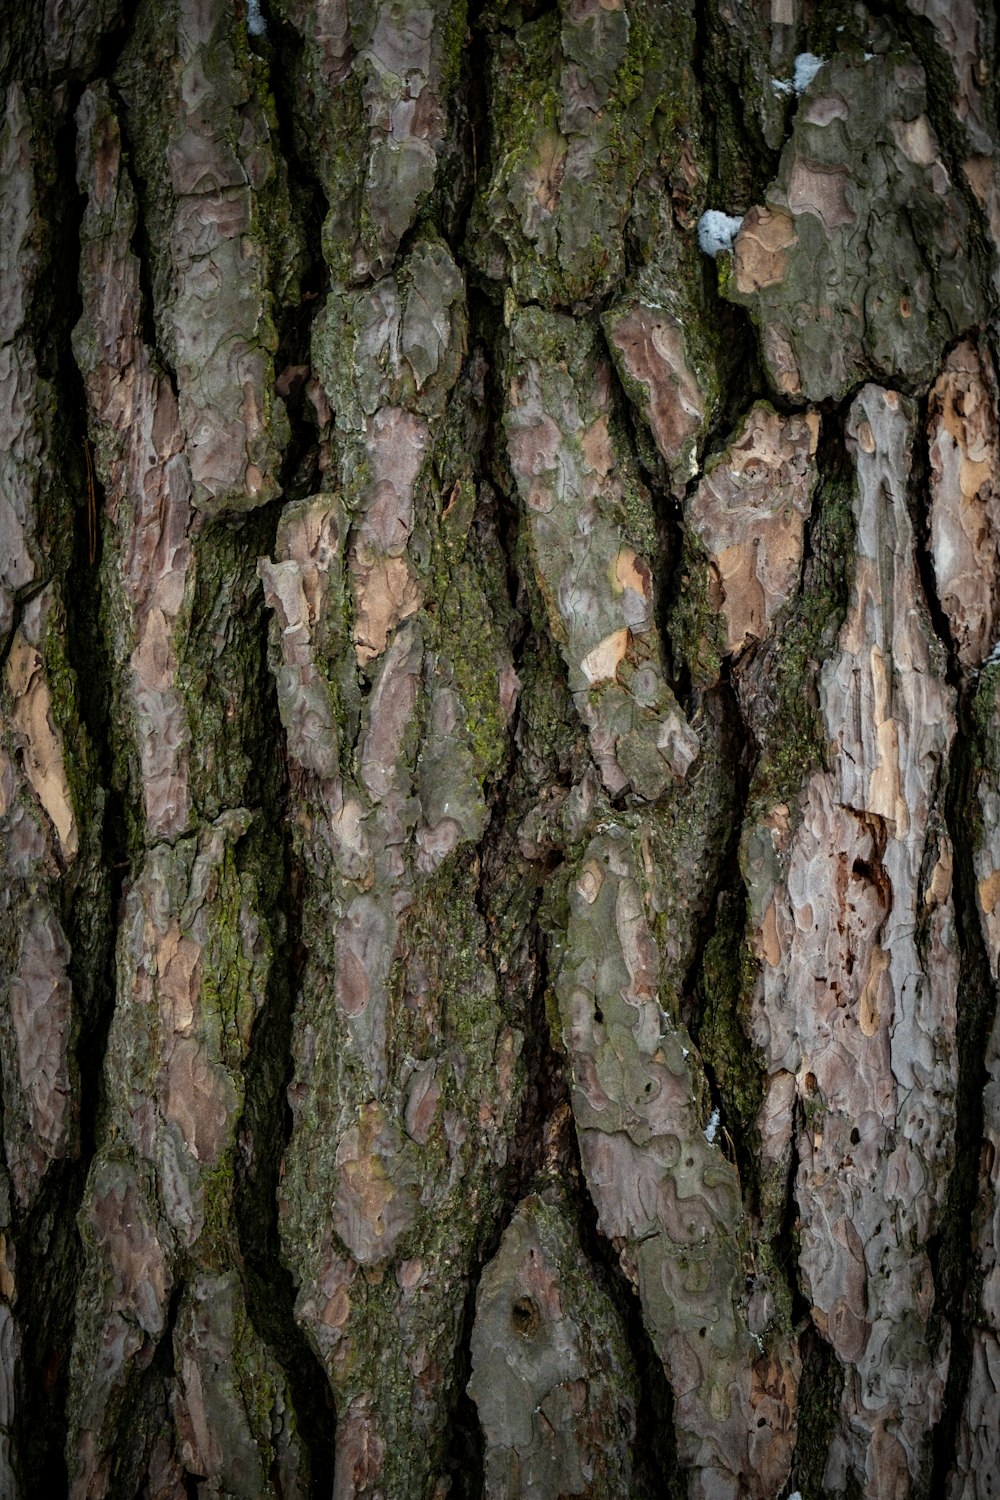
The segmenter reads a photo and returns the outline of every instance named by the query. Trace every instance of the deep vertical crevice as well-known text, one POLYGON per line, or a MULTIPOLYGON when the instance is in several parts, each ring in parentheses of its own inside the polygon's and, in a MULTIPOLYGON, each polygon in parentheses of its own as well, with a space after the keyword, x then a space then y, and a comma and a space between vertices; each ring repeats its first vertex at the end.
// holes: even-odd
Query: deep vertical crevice
MULTIPOLYGON (((487 936, 488 949, 505 1018, 525 1037, 521 1058, 525 1084, 509 1158, 496 1188, 496 1213, 482 1229, 472 1255, 455 1358, 451 1408, 444 1440, 445 1468, 456 1500, 479 1500, 485 1484, 485 1444, 476 1406, 466 1388, 472 1372, 471 1345, 479 1283, 544 1155, 543 1132, 555 1109, 544 998, 545 983, 543 945, 538 921, 542 890, 537 872, 524 864, 515 833, 532 795, 517 767, 521 704, 518 700, 508 730, 508 768, 488 790, 491 799, 488 821, 477 850, 480 873, 475 899, 487 936), (508 964, 508 948, 513 930, 520 934, 520 961, 513 972, 508 964), (519 870, 528 881, 527 896, 520 880, 513 889, 510 870, 519 870), (508 921, 508 904, 516 905, 508 921)), ((531 622, 517 564, 520 518, 512 493, 502 440, 503 390, 497 367, 498 332, 495 309, 486 297, 470 288, 470 345, 482 352, 484 387, 482 445, 474 460, 479 501, 473 523, 481 548, 500 554, 509 611, 508 643, 515 672, 522 679, 526 654, 532 650, 531 622)))
POLYGON ((698 1051, 715 1110, 729 1143, 727 1150, 736 1163, 746 1213, 759 1213, 759 1170, 755 1155, 755 1121, 764 1093, 764 1067, 748 1032, 749 999, 745 958, 746 896, 739 868, 740 819, 735 816, 733 834, 720 877, 720 888, 712 910, 703 923, 704 929, 686 990, 688 1031, 698 1051))
POLYGON ((15 1397, 12 1454, 22 1500, 48 1500, 52 1495, 69 1493, 63 1447, 70 1353, 78 1278, 79 1240, 72 1208, 80 1203, 85 1173, 79 1162, 59 1162, 50 1168, 38 1200, 22 1219, 15 1218, 15 1242, 18 1248, 18 1320, 24 1332, 15 1373, 15 1397))
MULTIPOLYGON (((802 1369, 798 1391, 798 1431, 790 1484, 796 1488, 805 1500, 819 1500, 828 1493, 825 1478, 829 1444, 838 1419, 844 1372, 831 1345, 808 1322, 799 1338, 802 1369)), ((857 1484, 849 1480, 844 1500, 860 1500, 857 1484)))
POLYGON ((569 1168, 565 1181, 574 1188, 579 1235, 583 1250, 621 1317, 628 1346, 637 1372, 639 1389, 633 1457, 633 1495, 636 1500, 682 1500, 687 1493, 687 1474, 680 1462, 674 1416, 674 1397, 663 1363, 645 1326, 638 1290, 626 1276, 616 1250, 600 1228, 597 1209, 587 1187, 576 1133, 571 1117, 567 1121, 566 1134, 569 1168))
POLYGON ((472 1372, 471 1345, 479 1286, 483 1272, 496 1252, 502 1232, 494 1234, 473 1261, 463 1304, 460 1331, 455 1354, 453 1399, 449 1414, 444 1447, 445 1458, 444 1469, 450 1483, 449 1500, 482 1500, 485 1484, 484 1460, 485 1444, 476 1406, 467 1389, 472 1372))
MULTIPOLYGON (((983 300, 983 313, 997 315, 997 295, 991 269, 998 251, 992 243, 985 207, 977 198, 964 167, 970 156, 969 133, 957 115, 958 83, 952 58, 947 53, 931 16, 921 14, 905 0, 866 0, 868 12, 891 24, 912 48, 924 70, 927 90, 927 110, 951 180, 969 212, 969 239, 983 300)), ((995 67, 989 67, 981 78, 983 115, 988 121, 996 112, 995 67)), ((988 7, 983 6, 982 24, 988 27, 988 7)), ((994 22, 994 44, 998 46, 996 26, 994 22)))
POLYGON ((855 545, 854 497, 855 475, 845 443, 843 407, 824 411, 816 456, 817 478, 810 515, 804 529, 801 583, 775 634, 740 659, 734 672, 734 685, 751 744, 747 814, 767 803, 787 802, 792 808, 808 772, 826 763, 826 735, 820 708, 819 673, 833 649, 846 614, 852 586, 855 545))
MULTIPOLYGON (((295 1005, 307 959, 302 937, 304 873, 296 853, 288 817, 290 789, 288 765, 274 682, 267 665, 268 614, 261 595, 257 604, 257 660, 254 686, 260 698, 254 792, 260 804, 251 840, 251 870, 265 879, 257 894, 273 946, 266 996, 252 1032, 243 1071, 245 1097, 234 1168, 234 1210, 248 1310, 256 1331, 277 1358, 288 1384, 300 1442, 308 1463, 310 1500, 327 1500, 332 1491, 336 1424, 332 1396, 324 1369, 295 1316, 296 1286, 282 1259, 278 1209, 283 1158, 293 1129, 287 1092, 293 1076, 292 1031, 295 1005)), ((252 517, 244 529, 247 556, 275 556, 276 527, 281 507, 279 502, 252 517)))
POLYGON ((284 929, 284 938, 276 948, 266 1000, 253 1031, 244 1073, 245 1101, 236 1160, 234 1202, 248 1310, 257 1331, 278 1360, 288 1384, 300 1441, 308 1461, 310 1500, 327 1500, 332 1492, 336 1425, 332 1397, 324 1369, 295 1318, 296 1285, 281 1257, 278 1204, 282 1160, 293 1127, 286 1093, 293 1073, 291 1034, 295 995, 306 961, 301 936, 302 876, 286 835, 271 835, 269 855, 283 879, 280 909, 268 912, 272 926, 284 929))
POLYGON ((731 12, 726 20, 723 7, 714 0, 695 0, 696 41, 695 64, 713 164, 712 181, 719 200, 708 205, 732 213, 743 213, 754 203, 763 202, 768 186, 776 175, 781 150, 769 147, 751 107, 752 91, 746 88, 742 70, 747 58, 733 55, 740 42, 746 45, 747 35, 740 30, 737 42, 732 39, 738 33, 731 12))
POLYGON ((465 40, 462 49, 459 83, 455 93, 455 127, 456 158, 460 166, 444 206, 444 226, 457 262, 463 265, 463 249, 480 176, 488 173, 491 62, 491 34, 488 28, 487 13, 488 0, 470 0, 467 13, 465 40))
POLYGON ((305 64, 305 42, 296 28, 279 16, 269 16, 265 38, 258 39, 267 62, 277 125, 277 146, 288 174, 288 187, 306 248, 306 262, 309 267, 324 265, 321 246, 323 222, 327 207, 327 195, 309 149, 311 143, 304 117, 296 113, 297 97, 305 64))
POLYGON ((60 301, 62 321, 58 338, 58 381, 68 409, 76 418, 67 432, 66 474, 73 505, 73 549, 63 596, 66 653, 74 678, 75 701, 86 733, 92 816, 100 831, 99 859, 95 867, 96 891, 81 891, 67 919, 73 958, 75 991, 85 997, 79 1050, 81 1150, 85 1161, 93 1155, 105 1049, 115 998, 115 950, 118 919, 129 862, 124 797, 113 776, 112 711, 112 671, 102 585, 105 495, 94 460, 87 419, 87 399, 83 380, 71 352, 71 333, 84 314, 79 275, 82 218, 86 199, 76 188, 76 132, 72 125, 75 101, 61 135, 60 166, 61 283, 73 293, 60 301))
MULTIPOLYGON (((938 593, 931 539, 931 466, 928 448, 929 396, 925 393, 919 401, 908 493, 914 530, 916 562, 931 623, 946 661, 946 679, 956 696, 956 729, 943 793, 944 813, 953 855, 953 896, 960 962, 956 1042, 959 1066, 956 1093, 954 1159, 939 1227, 927 1245, 936 1292, 932 1334, 942 1339, 946 1325, 950 1334, 950 1356, 943 1414, 933 1434, 929 1495, 944 1493, 955 1458, 958 1432, 971 1378, 972 1328, 978 1313, 982 1274, 976 1253, 975 1218, 979 1194, 984 1121, 983 1092, 988 1080, 985 1058, 998 1000, 980 923, 978 886, 973 860, 982 820, 976 792, 986 759, 988 727, 976 721, 975 706, 979 674, 963 672, 956 641, 938 593)), ((957 339, 942 354, 942 365, 957 339)))
POLYGON ((115 1433, 107 1448, 110 1456, 108 1494, 116 1500, 137 1500, 143 1493, 149 1450, 169 1411, 168 1398, 175 1375, 175 1336, 185 1285, 182 1277, 172 1287, 166 1309, 163 1330, 149 1354, 148 1362, 126 1386, 120 1405, 113 1416, 115 1433))
POLYGON ((975 722, 975 684, 964 686, 958 701, 958 724, 945 796, 945 818, 953 849, 953 895, 961 966, 958 984, 961 1001, 957 1010, 958 1077, 956 1085, 955 1156, 938 1230, 927 1245, 935 1287, 935 1317, 951 1327, 951 1351, 943 1414, 933 1434, 931 1495, 944 1494, 956 1453, 957 1437, 970 1382, 972 1358, 972 1327, 978 1315, 983 1272, 977 1256, 975 1224, 981 1183, 980 1172, 984 1127, 983 1092, 988 1080, 986 1061, 990 1033, 996 1017, 997 995, 980 924, 978 889, 973 857, 977 839, 969 833, 982 827, 977 792, 989 726, 975 722))
POLYGON ((480 846, 481 876, 477 902, 489 935, 491 957, 508 1019, 521 1030, 524 1039, 521 1057, 525 1081, 517 1122, 512 1135, 510 1155, 498 1186, 496 1214, 484 1225, 471 1260, 459 1339, 456 1347, 452 1401, 444 1443, 445 1466, 456 1500, 479 1500, 484 1486, 485 1443, 476 1407, 466 1388, 472 1372, 471 1345, 479 1283, 531 1182, 546 1167, 552 1168, 551 1150, 555 1142, 548 1129, 568 1097, 563 1070, 552 1049, 545 1010, 547 983, 543 939, 538 919, 541 891, 539 885, 531 897, 524 960, 516 976, 504 973, 501 964, 504 903, 510 893, 505 875, 510 862, 519 860, 506 794, 499 790, 493 819, 480 846), (521 987, 527 972, 533 976, 526 995, 521 987))
POLYGON ((18 1318, 24 1332, 16 1375, 14 1460, 24 1500, 67 1492, 68 1484, 64 1449, 69 1366, 81 1255, 76 1219, 93 1153, 105 1049, 115 995, 114 954, 125 845, 121 801, 112 789, 109 732, 110 671, 101 619, 102 490, 91 463, 84 386, 71 352, 71 334, 82 313, 79 272, 84 195, 77 189, 75 112, 83 85, 67 85, 61 111, 52 124, 52 172, 39 203, 49 234, 30 312, 39 372, 53 391, 60 421, 50 427, 52 482, 40 498, 40 528, 46 544, 62 658, 50 657, 47 669, 56 675, 53 702, 64 745, 80 834, 80 852, 59 881, 60 918, 70 949, 69 969, 76 1023, 75 1073, 78 1155, 50 1166, 38 1198, 22 1221, 14 1208, 14 1238, 17 1246, 18 1318))
MULTIPOLYGON (((577 1214, 580 1262, 617 1307, 639 1378, 638 1431, 633 1452, 635 1500, 681 1500, 688 1480, 679 1460, 674 1396, 655 1342, 671 1356, 674 1345, 654 1309, 645 1322, 629 1254, 602 1232, 597 1205, 605 1202, 593 1176, 591 1195, 582 1161, 593 1137, 576 1133, 571 1057, 563 1049, 556 980, 560 998, 569 972, 560 945, 567 938, 566 874, 607 814, 629 833, 647 833, 662 884, 686 882, 676 910, 649 917, 663 965, 661 1037, 680 1020, 698 1050, 682 1082, 699 1100, 712 1099, 731 1132, 723 1151, 736 1164, 745 1201, 732 1231, 742 1250, 761 1224, 767 1244, 752 1269, 777 1288, 780 1268, 789 1283, 766 1350, 780 1363, 782 1346, 799 1337, 801 1380, 798 1393, 798 1446, 786 1490, 796 1486, 807 1500, 824 1493, 831 1439, 847 1416, 840 1412, 846 1369, 818 1330, 806 1279, 797 1273, 796 1145, 805 1152, 808 1103, 796 1107, 791 1148, 770 1175, 755 1131, 766 1068, 761 1057, 751 1057, 750 997, 760 976, 749 948, 751 871, 741 868, 740 839, 784 802, 792 837, 811 771, 831 766, 819 686, 823 663, 835 647, 852 585, 853 472, 846 453, 842 419, 853 397, 824 405, 818 479, 796 595, 770 638, 744 651, 735 661, 716 650, 711 600, 698 597, 688 616, 681 597, 704 553, 684 515, 700 475, 673 490, 641 412, 623 388, 614 392, 614 441, 630 446, 655 511, 656 536, 642 520, 653 556, 655 616, 667 676, 701 741, 700 756, 683 785, 676 784, 654 805, 596 790, 589 813, 560 814, 561 800, 594 773, 589 737, 570 691, 557 637, 559 611, 541 588, 555 590, 563 580, 535 576, 524 507, 507 459, 503 418, 508 392, 507 335, 500 300, 522 284, 520 255, 549 255, 544 239, 525 235, 506 279, 467 287, 469 357, 438 431, 430 418, 440 511, 457 473, 479 490, 467 553, 469 575, 448 574, 451 554, 445 544, 438 572, 423 566, 437 539, 414 530, 410 556, 425 588, 422 616, 410 628, 436 644, 434 619, 447 589, 478 589, 476 620, 492 610, 506 649, 495 651, 497 672, 508 674, 510 659, 523 685, 522 701, 511 709, 509 676, 500 676, 510 739, 490 725, 489 780, 481 776, 486 829, 474 850, 466 843, 455 866, 463 882, 442 880, 428 930, 446 947, 455 930, 446 902, 462 891, 464 936, 474 931, 475 960, 493 969, 485 979, 490 1022, 499 1017, 524 1038, 503 1132, 517 1113, 508 1156, 477 1159, 475 1170, 486 1187, 467 1192, 460 1210, 475 1202, 476 1224, 462 1223, 460 1257, 443 1255, 430 1274, 454 1274, 454 1290, 436 1288, 442 1328, 458 1329, 450 1368, 446 1351, 438 1386, 426 1381, 420 1398, 441 1403, 425 1429, 445 1447, 444 1472, 433 1477, 442 1491, 449 1481, 452 1500, 482 1500, 487 1445, 467 1386, 480 1281, 525 1195, 558 1177, 577 1214), (544 825, 533 852, 528 830, 544 825)), ((363 101, 355 113, 337 107, 309 134, 308 115, 325 116, 326 101, 304 97, 323 69, 288 19, 295 7, 262 0, 263 27, 251 26, 252 102, 243 110, 244 123, 260 107, 268 114, 278 168, 269 186, 252 188, 262 209, 247 231, 251 246, 280 218, 280 251, 265 253, 275 305, 264 307, 262 342, 290 423, 278 477, 279 499, 242 519, 194 519, 195 562, 185 581, 184 622, 172 636, 192 725, 192 795, 203 828, 221 809, 249 806, 249 829, 232 856, 238 865, 240 899, 259 918, 261 956, 270 949, 267 989, 243 1031, 245 1092, 230 1182, 228 1158, 218 1178, 224 1203, 220 1256, 241 1277, 255 1348, 265 1344, 268 1380, 277 1362, 292 1407, 303 1492, 324 1500, 333 1493, 336 1415, 326 1367, 296 1315, 294 1195, 281 1203, 286 1155, 294 1133, 288 1095, 302 1055, 295 1049, 306 1007, 331 1005, 333 956, 325 968, 307 953, 306 938, 333 953, 340 909, 307 867, 295 817, 305 813, 313 790, 288 761, 266 638, 271 621, 256 583, 257 558, 274 554, 282 507, 335 484, 324 468, 336 436, 320 429, 309 399, 315 319, 330 291, 322 228, 335 191, 322 178, 355 182, 382 165, 362 134, 345 142, 322 138, 330 118, 357 121, 384 82, 380 46, 393 43, 385 6, 366 32, 370 17, 352 14, 353 44, 362 49, 350 86, 363 101), (268 69, 275 113, 266 98, 268 69)), ((49 1164, 37 1199, 27 1211, 13 1201, 7 1227, 19 1338, 12 1450, 23 1500, 67 1494, 71 1480, 63 1448, 68 1427, 80 1424, 77 1409, 66 1410, 79 1272, 86 1258, 77 1222, 98 1140, 108 1143, 102 1113, 118 1080, 103 1080, 116 998, 116 946, 134 865, 142 858, 142 793, 125 688, 131 647, 112 618, 120 560, 104 554, 103 497, 89 438, 85 384, 72 356, 72 333, 84 310, 79 286, 83 198, 76 185, 75 111, 86 79, 46 79, 43 6, 15 6, 0 51, 0 77, 25 76, 32 90, 51 98, 51 118, 35 123, 45 185, 40 214, 45 261, 31 310, 51 452, 43 455, 38 552, 47 573, 16 600, 15 628, 25 620, 25 606, 43 587, 53 598, 45 667, 59 692, 55 713, 80 824, 80 851, 51 886, 70 948, 78 1082, 74 1079, 74 1108, 78 1111, 79 1156, 49 1164)), ((774 394, 761 364, 761 334, 745 309, 720 293, 716 264, 693 249, 692 221, 702 205, 736 212, 764 202, 779 167, 782 110, 771 111, 764 65, 808 34, 816 49, 843 15, 851 38, 862 35, 863 11, 849 14, 848 0, 816 7, 783 29, 763 15, 761 5, 692 0, 683 11, 677 52, 693 50, 693 102, 679 125, 664 92, 656 142, 640 143, 627 274, 600 299, 580 302, 574 314, 595 335, 602 311, 639 284, 644 296, 650 283, 634 280, 645 257, 644 273, 669 274, 639 230, 655 222, 655 210, 635 209, 641 193, 672 195, 670 129, 690 147, 690 193, 674 199, 685 281, 682 300, 700 358, 716 366, 715 407, 701 436, 700 457, 720 451, 753 400, 766 399, 779 411, 803 411, 803 403, 774 394)), ((915 1494, 944 1495, 954 1462, 970 1381, 973 1327, 981 1314, 982 1268, 975 1243, 984 1127, 985 1056, 995 1014, 996 987, 981 927, 974 858, 979 828, 978 790, 988 754, 985 693, 964 673, 936 592, 924 494, 928 485, 927 451, 918 443, 909 489, 918 550, 915 552, 934 630, 948 656, 947 679, 957 696, 957 734, 937 798, 954 852, 954 901, 959 954, 955 1162, 936 1235, 927 1246, 936 1290, 931 1340, 951 1333, 950 1365, 943 1416, 933 1435, 932 1471, 914 1483, 915 1494)), ((475 0, 448 20, 448 77, 455 76, 446 140, 436 148, 436 177, 398 248, 400 284, 406 290, 403 261, 416 242, 440 229, 468 282, 480 249, 466 241, 477 189, 489 173, 491 152, 518 155, 525 170, 510 192, 524 194, 524 215, 537 217, 556 186, 535 177, 538 121, 489 97, 500 35, 515 50, 517 30, 544 12, 557 24, 551 0, 475 0)), ((127 8, 102 3, 112 22, 90 49, 119 111, 124 174, 136 190, 137 218, 130 248, 139 263, 141 331, 151 353, 158 350, 157 319, 169 351, 172 338, 163 310, 171 306, 168 193, 154 111, 163 104, 156 69, 177 66, 173 35, 158 34, 154 0, 121 19, 127 8)), ((143 1492, 152 1447, 183 1442, 172 1404, 182 1386, 182 1341, 187 1336, 194 1262, 170 1251, 174 1281, 165 1331, 136 1358, 126 1385, 110 1401, 98 1442, 113 1443, 111 1493, 131 1500, 143 1492)), ((955 75, 927 17, 915 17, 902 0, 872 0, 878 28, 913 47, 928 74, 928 114, 942 143, 942 155, 972 214, 981 302, 993 307, 986 259, 991 252, 983 214, 962 175, 969 144, 953 110, 955 75)), ((566 121, 586 100, 568 98, 566 77, 578 65, 566 37, 541 107, 554 137, 585 155, 587 141, 566 121)), ((615 173, 632 171, 596 136, 599 169, 581 198, 581 216, 601 193, 616 193, 615 173)), ((376 1307, 378 1277, 390 1278, 402 1252, 376 1250, 356 1276, 376 1307)), ((430 715, 417 710, 406 765, 421 776, 429 758, 430 715)), ((660 63, 633 48, 626 63, 644 88, 660 63)), ((437 109, 433 83, 418 99, 393 97, 393 111, 437 109)), ((454 1087, 475 1133, 476 1101, 456 1063, 454 1087)), ((396 1370, 371 1376, 385 1381, 394 1399, 407 1399, 407 1377, 396 1370)), ((332 1232, 330 1205, 314 1201, 308 1210, 316 1232, 332 1232)), ((612 135, 629 125, 618 93, 607 106, 612 135)), ((351 1323, 340 1350, 387 1322, 351 1323)), ((188 1472, 176 1482, 192 1496, 213 1485, 188 1472)), ((223 26, 244 25, 243 2, 224 12, 223 26)), ((327 1151, 338 1127, 319 1103, 327 1151)), ((387 1043, 395 1062, 407 1044, 401 1028, 387 1043)), ((393 1416, 385 1431, 386 1444, 404 1449, 393 1416)), ((359 494, 357 475, 343 483, 348 506, 359 494)), ((377 663, 364 669, 363 697, 376 681, 377 663)), ((386 384, 370 399, 404 403, 386 384)), ((143 1161, 156 1190, 162 1163, 143 1161)), ((431 411, 434 391, 420 388, 421 410, 431 411)), ((613 10, 581 17, 620 24, 613 10)), ((469 718, 480 711, 484 698, 469 694, 469 718)), ((163 354, 157 353, 165 379, 178 383, 163 354)), ((165 1118, 161 1095, 143 1101, 165 1118)), ((799 104, 790 98, 783 114, 787 127, 799 104)), ((926 257, 918 272, 945 274, 926 257)), ((280 406, 274 408, 274 431, 285 432, 280 406)), ((351 749, 342 746, 346 786, 351 749)), ((352 590, 343 561, 348 615, 352 590)), ((448 1066, 444 1045, 431 1061, 448 1066)), ((426 125, 426 140, 436 141, 434 120, 426 125)), ((491 655, 482 682, 493 684, 491 655)), ((762 881, 785 879, 769 867, 762 881)), ((926 401, 916 396, 926 431, 926 401)), ((873 279, 881 248, 873 243, 873 279)))
POLYGON ((291 429, 279 476, 281 495, 286 502, 312 494, 321 481, 316 418, 308 400, 307 387, 311 373, 311 340, 314 323, 330 289, 330 274, 322 252, 322 230, 327 204, 322 182, 301 138, 295 114, 296 76, 302 65, 305 46, 293 27, 268 16, 266 53, 277 127, 276 148, 283 163, 294 225, 300 242, 298 262, 283 305, 275 309, 278 343, 274 358, 276 393, 283 400, 291 429))
MULTIPOLYGON (((644 446, 649 448, 649 440, 641 441, 639 424, 642 420, 624 386, 615 360, 606 329, 602 327, 609 371, 614 388, 615 413, 627 434, 639 477, 650 498, 656 529, 657 555, 651 559, 654 595, 654 613, 666 676, 679 702, 689 709, 691 694, 691 676, 689 664, 673 647, 669 625, 669 616, 676 597, 684 547, 684 501, 674 493, 667 480, 666 467, 662 463, 659 471, 652 470, 642 456, 644 446)), ((697 477, 689 483, 688 492, 698 483, 701 473, 700 464, 697 477)))
POLYGON ((132 189, 135 219, 129 249, 137 264, 139 287, 138 310, 140 336, 157 370, 165 376, 176 400, 179 392, 177 373, 167 354, 157 323, 158 311, 153 277, 156 252, 148 224, 149 205, 147 188, 138 172, 135 146, 130 134, 130 112, 128 102, 114 75, 109 72, 106 81, 119 132, 122 157, 120 170, 132 189))

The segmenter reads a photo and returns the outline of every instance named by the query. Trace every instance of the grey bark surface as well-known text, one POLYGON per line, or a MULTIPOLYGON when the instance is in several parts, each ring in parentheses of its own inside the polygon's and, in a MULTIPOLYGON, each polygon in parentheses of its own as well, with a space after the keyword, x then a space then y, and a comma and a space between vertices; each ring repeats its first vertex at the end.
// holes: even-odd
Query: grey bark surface
POLYGON ((664 1496, 694 1500, 983 1500, 1000 1495, 1000 196, 996 17, 976 0, 911 0, 881 7, 786 0, 483 0, 37 0, 9 13, 0 43, 0 1500, 288 1496, 414 1500, 664 1496), (729 215, 729 241, 705 240, 707 211, 729 215))

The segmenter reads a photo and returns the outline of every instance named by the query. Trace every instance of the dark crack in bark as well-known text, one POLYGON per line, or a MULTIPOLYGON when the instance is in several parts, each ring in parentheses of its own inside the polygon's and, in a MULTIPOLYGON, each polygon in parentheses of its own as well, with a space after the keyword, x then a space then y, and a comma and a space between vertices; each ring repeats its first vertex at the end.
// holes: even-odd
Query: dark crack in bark
POLYGON ((997 1010, 997 985, 991 973, 982 931, 970 831, 981 817, 977 804, 977 783, 986 729, 976 723, 972 707, 975 685, 964 684, 958 702, 958 732, 952 752, 945 798, 945 820, 953 845, 956 922, 961 960, 957 1040, 959 1064, 956 1098, 961 1101, 955 1116, 955 1157, 939 1231, 927 1244, 936 1288, 935 1314, 951 1331, 951 1355, 942 1417, 933 1435, 932 1466, 927 1495, 942 1494, 956 1459, 956 1445, 972 1369, 972 1327, 977 1319, 981 1279, 973 1228, 979 1191, 984 1132, 983 1090, 987 1082, 987 1045, 997 1010))
POLYGON ((16 1471, 24 1500, 67 1490, 64 1443, 68 1372, 80 1262, 76 1217, 94 1147, 104 1052, 115 994, 114 947, 126 857, 121 800, 112 787, 109 727, 109 670, 100 623, 101 489, 90 464, 83 384, 70 350, 70 335, 82 309, 78 280, 83 199, 75 183, 75 110, 82 88, 73 84, 39 134, 51 139, 51 172, 42 206, 50 232, 31 316, 39 372, 48 383, 64 420, 53 428, 52 471, 57 477, 44 501, 41 524, 50 542, 47 576, 25 593, 21 607, 42 588, 56 588, 64 621, 65 676, 58 699, 63 717, 59 727, 68 741, 82 727, 84 741, 76 746, 76 795, 85 842, 75 867, 61 879, 61 919, 70 947, 69 972, 76 1020, 75 1063, 79 1078, 75 1108, 78 1145, 72 1157, 50 1168, 40 1196, 22 1221, 15 1208, 12 1237, 18 1253, 19 1319, 31 1335, 23 1340, 17 1368, 13 1441, 16 1471))

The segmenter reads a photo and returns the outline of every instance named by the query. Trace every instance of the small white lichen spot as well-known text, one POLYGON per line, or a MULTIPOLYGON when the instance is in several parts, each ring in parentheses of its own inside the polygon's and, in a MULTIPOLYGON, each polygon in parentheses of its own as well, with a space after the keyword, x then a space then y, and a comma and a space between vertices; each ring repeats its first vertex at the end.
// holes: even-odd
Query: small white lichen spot
POLYGON ((713 1144, 716 1138, 720 1122, 720 1113, 718 1109, 714 1109, 711 1114, 708 1122, 703 1133, 706 1140, 709 1144, 713 1144))
POLYGON ((698 240, 699 246, 703 253, 714 256, 722 251, 732 251, 733 242, 743 222, 742 217, 734 217, 718 211, 710 210, 702 214, 697 226, 698 240))
POLYGON ((791 81, 772 77, 770 81, 773 92, 780 95, 790 95, 795 91, 791 81))
POLYGON ((801 94, 809 85, 824 64, 826 60, 811 53, 803 53, 795 58, 792 83, 796 93, 801 94))
POLYGON ((260 6, 260 0, 248 0, 247 9, 247 26, 248 34, 252 36, 266 36, 266 24, 260 6))

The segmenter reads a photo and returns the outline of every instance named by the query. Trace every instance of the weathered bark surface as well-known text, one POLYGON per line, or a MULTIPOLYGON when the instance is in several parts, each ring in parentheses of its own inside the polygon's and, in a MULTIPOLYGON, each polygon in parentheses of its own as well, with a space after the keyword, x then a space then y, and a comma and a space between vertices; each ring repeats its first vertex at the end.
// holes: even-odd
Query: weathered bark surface
POLYGON ((388 1500, 534 1496, 980 1500, 1000 1494, 1000 195, 994 13, 968 0, 863 9, 777 0, 569 0, 558 7, 432 0, 48 0, 13 11, 0 44, 0 993, 0 1497, 363 1496, 388 1500))

